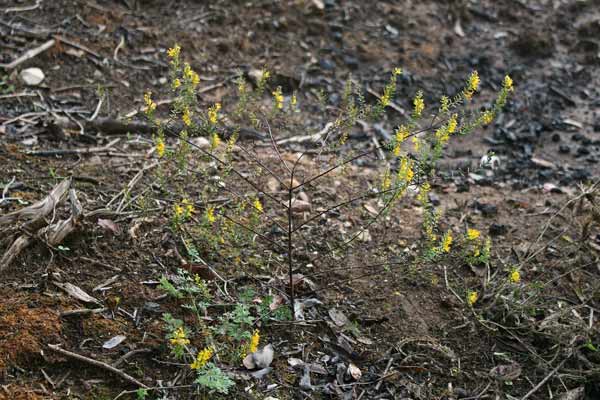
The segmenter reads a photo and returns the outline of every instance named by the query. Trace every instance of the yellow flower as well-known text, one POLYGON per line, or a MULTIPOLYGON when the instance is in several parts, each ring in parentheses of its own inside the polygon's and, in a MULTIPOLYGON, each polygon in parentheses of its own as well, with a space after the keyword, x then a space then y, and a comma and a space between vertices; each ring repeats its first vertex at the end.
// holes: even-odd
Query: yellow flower
POLYGON ((423 183, 417 196, 417 200, 421 203, 423 204, 427 203, 428 199, 428 195, 431 190, 431 187, 429 182, 424 182, 426 183, 423 183))
POLYGON ((192 84, 193 86, 197 86, 198 85, 200 80, 199 76, 191 67, 189 63, 185 63, 184 65, 184 69, 183 74, 185 78, 189 80, 192 84))
POLYGON ((175 346, 184 346, 190 343, 191 342, 187 339, 185 331, 183 327, 179 327, 176 331, 172 333, 172 336, 170 340, 170 343, 175 346))
POLYGON ((449 134, 451 134, 455 132, 457 127, 457 120, 458 116, 457 114, 453 114, 448 123, 447 130, 449 134))
POLYGON ((384 192, 390 189, 392 181, 391 180, 391 176, 389 170, 386 170, 386 171, 382 180, 382 191, 384 192))
POLYGON ((184 67, 183 74, 185 78, 190 79, 191 79, 192 76, 194 71, 192 69, 189 63, 185 62, 184 67))
POLYGON ((213 224, 216 220, 215 213, 214 214, 215 210, 214 207, 208 207, 206 211, 206 219, 209 224, 213 224))
POLYGON ((263 213, 264 209, 262 204, 258 198, 256 198, 253 203, 253 205, 256 211, 260 212, 258 213, 263 213))
POLYGON ((207 347, 198 353, 196 358, 192 364, 190 364, 190 368, 195 370, 203 368, 207 363, 213 355, 214 353, 213 349, 209 347, 207 347))
POLYGON ((472 229, 470 227, 467 231, 467 238, 470 240, 475 240, 480 237, 480 231, 476 229, 472 229))
POLYGON ((219 116, 218 112, 220 111, 221 107, 221 103, 217 103, 208 109, 208 117, 209 121, 212 125, 216 125, 218 121, 219 116))
POLYGON ((195 210, 193 203, 188 199, 183 199, 182 201, 182 205, 185 211, 185 215, 189 217, 195 210))
POLYGON ((477 91, 480 83, 480 79, 477 71, 473 71, 470 76, 469 78, 468 85, 468 90, 472 92, 477 91))
POLYGON ((396 142, 402 143, 409 135, 409 132, 408 127, 404 126, 406 125, 401 125, 397 130, 395 134, 396 142))
POLYGON ((181 49, 179 45, 178 44, 174 44, 176 45, 172 48, 170 48, 167 50, 167 54, 169 58, 175 58, 179 57, 180 51, 181 49))
POLYGON ((420 146, 420 141, 418 137, 414 136, 412 139, 414 150, 415 152, 419 152, 420 146))
POLYGON ((200 77, 199 76, 196 72, 192 72, 191 80, 192 84, 194 87, 198 85, 200 81, 200 77))
POLYGON ((483 113, 481 117, 482 122, 484 125, 488 125, 493 122, 494 116, 494 112, 488 110, 483 113))
POLYGON ((184 209, 181 205, 177 204, 173 207, 176 218, 181 218, 184 214, 184 209))
POLYGON ((270 72, 267 70, 263 70, 261 76, 261 80, 264 81, 265 81, 270 78, 270 72))
POLYGON ((245 94, 247 88, 245 80, 242 78, 240 78, 237 83, 238 85, 238 91, 240 95, 245 94))
POLYGON ((165 147, 166 147, 163 139, 159 137, 156 142, 156 150, 158 157, 163 157, 165 153, 165 147))
POLYGON ((275 101, 275 105, 277 109, 283 109, 284 97, 283 98, 282 90, 281 86, 278 86, 276 90, 272 92, 275 101))
POLYGON ((260 339, 259 330, 255 330, 252 336, 248 347, 248 351, 249 353, 253 353, 257 351, 260 339))
POLYGON ((520 273, 516 268, 511 270, 509 277, 511 282, 517 284, 515 283, 519 283, 521 279, 520 273))
POLYGON ((449 132, 447 128, 441 128, 437 130, 436 129, 435 136, 442 145, 444 145, 449 139, 449 132))
POLYGON ((412 168, 412 162, 411 162, 407 170, 406 175, 406 182, 407 184, 411 182, 412 182, 414 176, 414 172, 412 168))
POLYGON ((181 80, 178 78, 177 78, 173 81, 172 85, 174 89, 176 89, 180 87, 181 85, 181 80))
POLYGON ((425 104, 423 99, 423 95, 422 91, 419 91, 415 97, 413 101, 414 109, 413 114, 415 118, 419 118, 421 115, 425 107, 425 104))
POLYGON ((479 297, 478 293, 475 291, 469 291, 467 295, 467 300, 470 306, 474 305, 477 301, 479 297))
POLYGON ((442 250, 447 253, 450 252, 452 242, 453 238, 451 232, 449 231, 447 231, 443 238, 442 245, 442 250))
POLYGON ((380 102, 383 107, 387 107, 390 103, 391 102, 390 95, 389 93, 385 93, 381 96, 380 101, 380 102))
POLYGON ((513 91, 514 89, 513 85, 513 81, 509 75, 506 75, 503 82, 503 86, 505 90, 509 91, 513 91))
POLYGON ((186 126, 190 126, 192 123, 191 116, 191 112, 188 107, 186 107, 183 112, 182 116, 182 120, 186 126))
POLYGON ((144 101, 146 105, 146 107, 145 112, 148 113, 154 112, 157 106, 155 102, 153 101, 151 97, 152 93, 150 92, 146 92, 144 95, 144 101))
POLYGON ((297 96, 295 92, 294 92, 291 98, 291 106, 294 107, 297 105, 297 96))
POLYGON ((403 183, 407 185, 411 182, 414 176, 413 166, 411 161, 406 157, 402 158, 398 172, 398 180, 403 183))
POLYGON ((211 151, 213 151, 218 147, 221 142, 221 140, 217 133, 216 132, 212 134, 210 144, 211 151))
POLYGON ((402 73, 402 69, 398 67, 397 67, 393 69, 392 74, 395 76, 401 75, 402 73))

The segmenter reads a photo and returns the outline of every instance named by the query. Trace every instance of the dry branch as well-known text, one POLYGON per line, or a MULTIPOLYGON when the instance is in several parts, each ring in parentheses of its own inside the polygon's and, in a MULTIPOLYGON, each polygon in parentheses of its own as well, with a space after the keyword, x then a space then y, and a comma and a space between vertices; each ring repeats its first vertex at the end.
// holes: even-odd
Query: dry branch
MULTIPOLYGON (((73 232, 84 216, 82 207, 77 197, 74 189, 69 190, 69 198, 71 205, 71 216, 65 220, 61 220, 38 231, 37 236, 46 242, 50 246, 55 246, 61 243, 69 234, 73 232)), ((0 272, 7 268, 18 255, 34 241, 35 237, 29 234, 24 234, 16 239, 0 260, 0 272)), ((70 182, 70 180, 64 180, 61 184, 65 182, 70 182)))
POLYGON ((0 68, 5 68, 3 69, 9 70, 13 69, 24 62, 36 56, 52 47, 55 43, 55 39, 52 39, 35 48, 31 49, 27 51, 22 55, 13 61, 7 64, 0 64, 0 68))
POLYGON ((67 350, 63 349, 57 345, 48 344, 48 348, 63 355, 95 366, 104 369, 113 373, 119 376, 125 380, 138 386, 142 388, 148 388, 148 387, 133 377, 118 369, 110 365, 76 353, 71 352, 67 350))
POLYGON ((29 224, 42 219, 55 209, 58 204, 62 201, 69 188, 72 180, 69 178, 64 180, 56 186, 53 189, 46 198, 22 209, 10 213, 0 217, 0 226, 12 223, 19 220, 25 220, 29 221, 29 224))
POLYGON ((5 268, 9 266, 17 255, 21 253, 24 249, 28 247, 33 240, 31 236, 26 235, 22 235, 16 239, 0 260, 0 272, 2 272, 5 268))
POLYGON ((72 232, 73 232, 83 217, 83 209, 77 197, 74 189, 69 190, 69 198, 71 206, 71 215, 67 220, 62 220, 43 229, 39 233, 40 235, 45 237, 49 245, 54 246, 59 244, 72 232))
POLYGON ((110 142, 104 146, 100 146, 78 149, 53 149, 49 150, 33 151, 27 152, 28 155, 37 156, 47 156, 70 155, 85 155, 98 153, 109 152, 113 146, 117 144, 120 140, 120 137, 110 142))

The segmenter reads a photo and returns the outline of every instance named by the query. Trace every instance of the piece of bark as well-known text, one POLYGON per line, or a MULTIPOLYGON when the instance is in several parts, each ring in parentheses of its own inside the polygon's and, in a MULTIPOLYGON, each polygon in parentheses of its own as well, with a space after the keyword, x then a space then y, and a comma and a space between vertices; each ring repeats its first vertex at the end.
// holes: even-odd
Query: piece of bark
POLYGON ((54 187, 50 194, 43 199, 27 207, 12 212, 0 217, 0 226, 13 223, 20 220, 26 220, 29 225, 44 218, 49 214, 61 203, 69 188, 71 183, 71 178, 67 178, 54 187))
POLYGON ((80 222, 83 216, 83 209, 77 197, 74 189, 69 190, 69 198, 71 206, 71 216, 66 220, 62 220, 45 228, 40 231, 41 236, 45 236, 46 240, 51 246, 55 246, 63 242, 64 239, 71 233, 72 233, 80 222))
MULTIPOLYGON (((38 231, 37 236, 45 240, 48 245, 52 246, 56 246, 62 243, 67 236, 75 230, 83 218, 83 209, 77 197, 74 189, 69 190, 69 197, 71 205, 71 216, 65 220, 61 220, 38 231)), ((34 241, 35 237, 29 234, 25 234, 16 239, 0 260, 0 272, 7 268, 18 255, 34 241)))

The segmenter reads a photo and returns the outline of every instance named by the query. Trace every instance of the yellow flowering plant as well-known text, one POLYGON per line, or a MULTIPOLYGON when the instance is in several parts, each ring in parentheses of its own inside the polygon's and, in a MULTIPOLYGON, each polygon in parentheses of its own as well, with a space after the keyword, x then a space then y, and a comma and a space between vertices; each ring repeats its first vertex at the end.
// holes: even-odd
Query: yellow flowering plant
POLYGON ((194 370, 196 370, 204 368, 212 357, 214 353, 213 349, 211 347, 207 347, 200 351, 198 353, 192 364, 190 364, 190 368, 194 370))
MULTIPOLYGON (((337 107, 324 107, 324 113, 335 110, 325 127, 309 126, 299 113, 299 95, 295 90, 270 82, 273 74, 265 69, 257 74, 240 74, 235 81, 237 100, 203 104, 197 90, 204 84, 192 65, 184 60, 180 46, 176 45, 167 51, 172 102, 171 111, 165 121, 156 117, 157 104, 149 92, 144 97, 146 115, 156 128, 154 144, 165 182, 174 188, 176 203, 172 201, 172 236, 181 240, 185 253, 179 257, 183 263, 200 264, 216 276, 230 269, 243 269, 244 273, 273 269, 286 273, 287 290, 284 294, 290 318, 296 300, 293 270, 301 256, 308 264, 324 257, 343 259, 348 248, 368 239, 365 233, 369 226, 390 215, 400 202, 415 193, 418 206, 423 210, 422 231, 425 256, 450 258, 455 249, 465 249, 469 263, 488 262, 491 250, 491 241, 472 229, 454 239, 452 229, 440 227, 441 209, 429 201, 435 186, 436 164, 454 136, 466 134, 481 126, 489 124, 497 117, 514 88, 509 77, 505 78, 492 108, 483 110, 469 109, 481 85, 479 74, 475 70, 454 97, 442 96, 438 105, 421 90, 411 91, 411 96, 398 103, 395 98, 402 70, 394 67, 375 102, 370 101, 360 85, 348 79, 337 107), (297 253, 309 248, 296 242, 305 240, 303 227, 319 221, 333 211, 339 211, 375 199, 375 206, 335 244, 328 236, 324 241, 329 251, 314 255, 297 253), (354 187, 343 188, 346 198, 337 203, 312 208, 309 192, 330 183, 333 176, 343 174, 359 161, 377 154, 376 172, 359 192, 353 194, 354 187), (347 143, 357 126, 369 128, 382 117, 392 121, 393 127, 383 143, 374 140, 375 145, 367 150, 355 150, 347 143), (402 121, 392 120, 390 109, 402 109, 402 104, 411 108, 402 121), (315 147, 298 155, 290 150, 298 142, 315 147), (241 134, 251 136, 260 145, 236 144, 241 134), (259 246, 268 256, 260 256, 259 246)), ((258 330, 256 325, 270 319, 277 311, 269 309, 270 302, 260 307, 238 295, 232 309, 206 323, 208 288, 216 288, 232 301, 232 296, 216 284, 204 282, 199 276, 181 277, 163 278, 160 285, 195 314, 196 322, 189 332, 182 326, 172 327, 168 342, 195 372, 201 385, 209 385, 221 362, 239 363, 245 355, 255 352, 267 332, 258 330), (192 344, 201 343, 198 350, 192 344)), ((467 301, 472 305, 478 301, 478 292, 468 292, 467 301)), ((322 92, 318 97, 325 103, 328 99, 322 92)))
POLYGON ((467 294, 467 303, 471 306, 475 305, 479 298, 479 296, 478 292, 474 291, 468 291, 467 294))

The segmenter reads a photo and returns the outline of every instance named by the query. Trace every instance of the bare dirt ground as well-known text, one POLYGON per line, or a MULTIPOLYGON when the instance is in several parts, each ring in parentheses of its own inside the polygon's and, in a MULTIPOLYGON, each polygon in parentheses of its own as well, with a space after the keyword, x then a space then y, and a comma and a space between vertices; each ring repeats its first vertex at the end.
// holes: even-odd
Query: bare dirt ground
MULTIPOLYGON (((489 270, 473 270, 456 256, 432 264, 411 258, 420 234, 420 204, 410 197, 383 224, 370 230, 370 250, 298 270, 318 285, 302 289, 298 295, 319 300, 306 324, 273 323, 264 328, 263 339, 277 347, 273 370, 264 379, 239 379, 235 393, 223 398, 462 399, 595 399, 600 398, 599 305, 598 289, 600 240, 598 200, 589 186, 600 177, 600 2, 596 1, 293 1, 11 1, 0 4, 0 63, 9 64, 26 50, 54 39, 52 47, 13 69, 0 69, 0 216, 43 198, 65 177, 71 177, 85 211, 105 210, 89 217, 58 249, 36 242, 0 273, 0 399, 110 399, 137 388, 118 375, 52 351, 51 344, 117 367, 150 387, 192 384, 170 357, 160 316, 180 308, 155 285, 162 275, 173 274, 180 264, 173 252, 166 213, 116 212, 106 206, 154 156, 151 133, 129 128, 125 132, 85 121, 137 119, 145 91, 152 90, 163 114, 169 111, 166 49, 178 42, 202 80, 200 102, 207 106, 221 100, 226 111, 235 92, 234 78, 267 67, 287 95, 298 89, 306 125, 319 131, 327 121, 316 110, 319 89, 331 94, 326 105, 335 110, 349 74, 364 85, 365 94, 380 93, 393 66, 406 70, 399 82, 396 104, 380 125, 354 129, 348 145, 361 150, 387 138, 399 118, 409 113, 415 90, 424 89, 426 104, 434 104, 442 94, 455 92, 474 68, 482 78, 481 103, 491 102, 505 73, 514 77, 516 92, 501 117, 493 125, 452 141, 441 162, 432 196, 444 211, 442 224, 458 231, 468 224, 493 237, 493 255, 489 270), (523 285, 509 295, 490 283, 516 265, 520 267, 523 285), (409 257, 397 268, 364 269, 373 254, 409 257), (311 373, 312 389, 300 384, 303 372, 289 366, 290 356, 321 366, 311 373), (25 86, 18 72, 29 67, 41 67, 46 77, 38 86, 25 86), (76 285, 97 300, 87 304, 61 290, 55 283, 76 285), (492 152, 500 159, 498 169, 479 168, 481 156, 492 152), (521 374, 511 379, 504 378, 497 367, 519 365, 521 374), (351 322, 341 328, 332 321, 331 309, 340 310, 351 322), (477 290, 481 297, 472 308, 465 305, 465 290, 477 290), (128 338, 112 350, 101 346, 117 334, 128 338), (358 381, 343 375, 351 363, 363 372, 358 381), (116 140, 103 152, 88 151, 116 140)), ((364 208, 334 216, 306 233, 319 236, 362 219, 364 208)), ((220 270, 234 285, 255 284, 273 271, 220 270)), ((215 398, 188 388, 151 392, 150 398, 215 398)), ((338 187, 361 179, 373 184, 368 162, 339 177, 338 187)), ((0 253, 4 253, 17 233, 13 228, 0 237, 0 253)), ((316 207, 327 203, 330 190, 317 191, 310 198, 316 207)), ((287 155, 306 149, 297 144, 284 148, 287 155)), ((131 195, 151 184, 146 175, 131 195)), ((307 244, 307 251, 320 250, 321 243, 307 244)), ((133 392, 120 398, 136 398, 133 392)))

